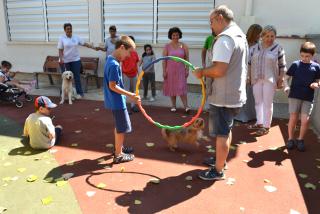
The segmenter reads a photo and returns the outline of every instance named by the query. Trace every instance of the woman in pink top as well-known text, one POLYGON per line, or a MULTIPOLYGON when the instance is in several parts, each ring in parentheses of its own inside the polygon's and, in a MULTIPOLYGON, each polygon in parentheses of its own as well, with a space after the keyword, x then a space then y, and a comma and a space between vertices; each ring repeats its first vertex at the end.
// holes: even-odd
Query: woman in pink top
MULTIPOLYGON (((163 64, 163 76, 164 80, 163 87, 163 94, 166 96, 170 96, 172 105, 171 112, 176 112, 176 96, 180 96, 180 97, 185 109, 185 113, 189 113, 190 109, 188 106, 187 97, 187 78, 189 74, 188 68, 182 63, 171 60, 164 60, 162 66, 163 64)), ((187 45, 179 41, 180 38, 182 38, 182 34, 181 30, 177 27, 169 28, 168 38, 172 41, 165 45, 163 52, 163 56, 176 56, 184 59, 189 61, 189 51, 187 45)))

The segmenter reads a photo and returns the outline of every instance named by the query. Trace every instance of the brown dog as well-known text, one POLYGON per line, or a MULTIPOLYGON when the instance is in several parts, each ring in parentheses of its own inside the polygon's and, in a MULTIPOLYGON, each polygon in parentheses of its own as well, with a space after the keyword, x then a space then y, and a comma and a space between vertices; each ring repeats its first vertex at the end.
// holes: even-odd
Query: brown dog
POLYGON ((178 142, 182 142, 192 144, 197 146, 198 148, 199 144, 198 140, 202 139, 207 141, 208 139, 207 137, 203 136, 203 130, 205 126, 204 121, 202 118, 197 118, 194 122, 193 124, 186 128, 183 128, 178 130, 174 130, 162 129, 161 132, 162 136, 167 142, 168 146, 171 151, 175 151, 176 148, 178 148, 178 142))

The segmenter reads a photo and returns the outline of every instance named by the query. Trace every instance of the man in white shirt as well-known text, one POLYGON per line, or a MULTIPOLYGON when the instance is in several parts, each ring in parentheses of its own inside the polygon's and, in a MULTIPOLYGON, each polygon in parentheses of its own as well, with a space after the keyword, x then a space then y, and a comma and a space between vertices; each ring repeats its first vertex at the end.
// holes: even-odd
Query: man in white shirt
POLYGON ((210 20, 211 28, 217 36, 213 49, 212 65, 208 67, 194 70, 194 75, 199 78, 206 77, 214 78, 212 85, 212 94, 207 98, 210 104, 209 115, 209 133, 212 137, 216 137, 216 158, 211 158, 205 162, 212 167, 200 173, 199 177, 204 180, 220 180, 225 178, 224 172, 225 162, 228 155, 232 137, 231 132, 233 125, 233 120, 246 100, 246 83, 248 52, 248 47, 245 34, 241 30, 233 21, 233 12, 227 6, 223 5, 214 9, 210 14, 210 20))

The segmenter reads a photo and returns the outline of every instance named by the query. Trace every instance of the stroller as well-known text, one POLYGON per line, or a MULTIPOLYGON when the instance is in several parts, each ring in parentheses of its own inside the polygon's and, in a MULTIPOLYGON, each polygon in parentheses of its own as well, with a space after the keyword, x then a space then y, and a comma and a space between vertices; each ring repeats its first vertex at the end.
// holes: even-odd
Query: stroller
POLYGON ((4 83, 0 83, 0 101, 14 103, 17 108, 22 108, 23 106, 23 101, 29 101, 30 103, 34 99, 23 90, 20 89, 13 86, 8 85, 4 83), (24 97, 24 100, 21 99, 21 97, 24 97))

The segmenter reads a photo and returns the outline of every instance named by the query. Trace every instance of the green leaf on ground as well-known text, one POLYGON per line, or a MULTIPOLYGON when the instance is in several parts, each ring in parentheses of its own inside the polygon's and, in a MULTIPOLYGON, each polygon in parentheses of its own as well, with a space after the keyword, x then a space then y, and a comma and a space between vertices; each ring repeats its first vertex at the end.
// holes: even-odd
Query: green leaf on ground
POLYGON ((308 175, 307 174, 300 173, 298 174, 299 176, 300 177, 304 179, 308 177, 308 175))
POLYGON ((206 152, 211 153, 215 153, 215 149, 210 149, 206 152))
POLYGON ((106 184, 105 184, 101 182, 102 183, 100 183, 95 187, 102 189, 104 189, 106 186, 106 184))
POLYGON ((153 147, 155 144, 151 142, 147 142, 146 145, 148 147, 153 147))
POLYGON ((160 179, 153 178, 148 181, 154 184, 159 184, 160 183, 160 179))
POLYGON ((231 150, 235 151, 237 149, 236 146, 231 145, 230 147, 230 151, 231 150))
POLYGON ((0 214, 6 211, 7 209, 8 208, 2 207, 0 207, 0 214))
POLYGON ((37 180, 39 178, 35 175, 30 175, 26 178, 27 182, 33 182, 37 180))
POLYGON ((309 189, 316 190, 317 187, 313 184, 311 183, 306 183, 305 186, 305 188, 309 189))
POLYGON ((271 183, 271 181, 267 179, 264 179, 264 183, 271 183))
POLYGON ((74 174, 75 173, 66 173, 62 175, 62 178, 65 180, 69 180, 74 174))
POLYGON ((54 178, 52 177, 48 177, 44 179, 44 182, 49 183, 53 182, 54 180, 54 178))
POLYGON ((135 205, 139 205, 143 203, 139 200, 135 200, 134 203, 135 205))
POLYGON ((184 180, 191 181, 193 180, 192 176, 188 176, 184 178, 186 179, 184 180))
POLYGON ((11 177, 5 177, 3 178, 2 179, 2 180, 7 182, 10 181, 11 181, 11 177))
POLYGON ((48 197, 41 199, 43 205, 48 205, 53 202, 53 200, 52 196, 48 196, 48 197))
POLYGON ((56 186, 61 187, 67 184, 67 181, 57 181, 56 184, 56 186))

